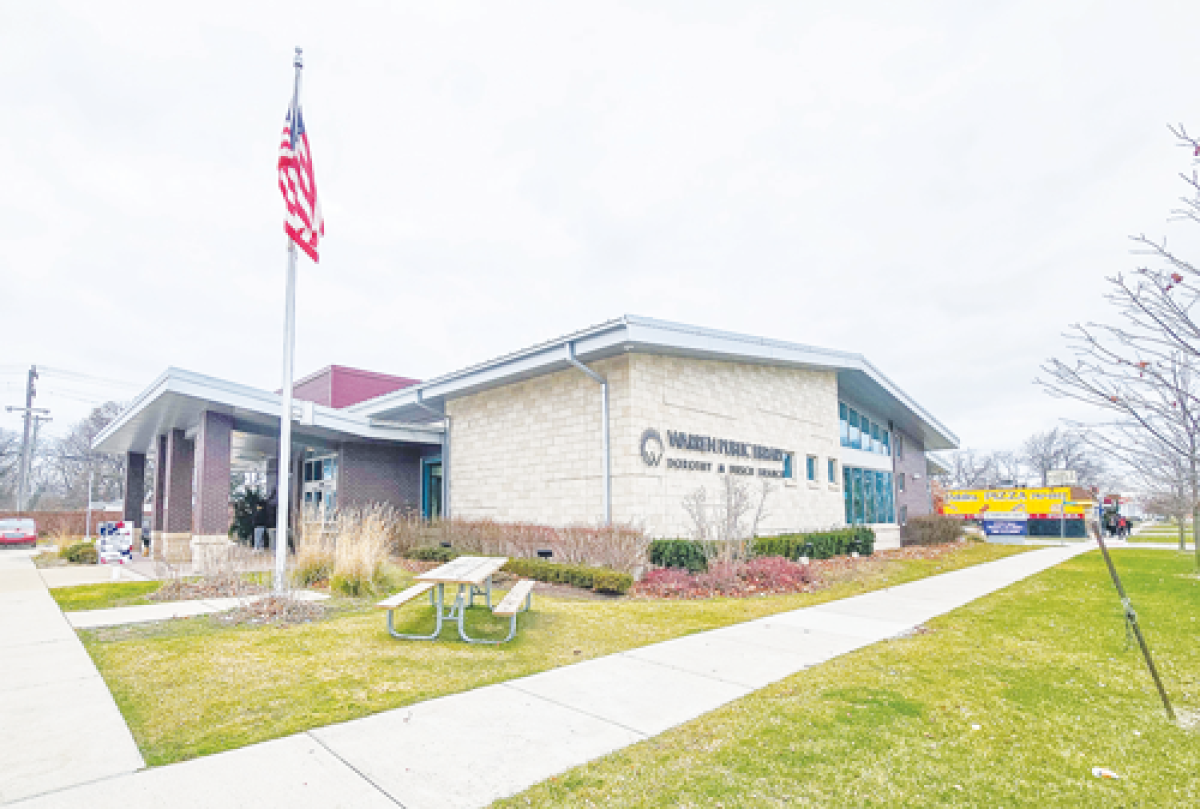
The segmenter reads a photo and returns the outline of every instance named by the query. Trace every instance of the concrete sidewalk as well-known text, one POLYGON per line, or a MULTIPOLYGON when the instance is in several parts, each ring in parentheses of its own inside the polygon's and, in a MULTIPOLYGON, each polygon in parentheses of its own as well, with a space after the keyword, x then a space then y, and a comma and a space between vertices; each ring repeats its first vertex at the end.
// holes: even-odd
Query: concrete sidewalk
MULTIPOLYGON (((92 610, 67 612, 63 615, 74 629, 85 629, 143 623, 192 617, 231 610, 242 604, 243 599, 235 597, 214 598, 174 601, 92 610)), ((310 601, 328 600, 329 595, 310 591, 297 591, 292 594, 297 600, 310 601)), ((263 594, 245 597, 245 601, 252 602, 267 596, 263 594)))
POLYGON ((47 591, 45 583, 31 561, 32 551, 0 549, 0 804, 41 793, 132 772, 144 766, 140 753, 107 687, 75 633, 47 591))
POLYGON ((108 807, 119 808, 247 806, 478 807, 625 746, 642 741, 814 664, 908 631, 923 622, 1094 548, 1091 542, 1034 551, 912 583, 657 644, 192 761, 53 792, 19 804, 23 807, 108 807))

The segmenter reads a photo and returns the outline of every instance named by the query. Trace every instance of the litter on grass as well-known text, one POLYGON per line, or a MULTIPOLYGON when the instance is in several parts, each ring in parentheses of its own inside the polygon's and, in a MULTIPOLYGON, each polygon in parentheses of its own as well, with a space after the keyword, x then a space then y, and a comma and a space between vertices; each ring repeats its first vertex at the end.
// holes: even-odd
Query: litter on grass
POLYGON ((1100 767, 1093 767, 1091 772, 1095 777, 1103 779, 1119 779, 1123 777, 1108 768, 1100 767))

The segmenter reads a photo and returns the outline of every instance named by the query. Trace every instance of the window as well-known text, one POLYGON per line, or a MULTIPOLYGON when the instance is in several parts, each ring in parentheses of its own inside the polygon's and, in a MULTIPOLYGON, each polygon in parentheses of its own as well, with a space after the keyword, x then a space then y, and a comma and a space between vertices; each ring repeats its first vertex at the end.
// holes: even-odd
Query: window
POLYGON ((905 491, 906 476, 905 473, 899 473, 897 479, 897 483, 898 491, 903 492, 905 491))
POLYGON ((806 460, 806 466, 807 480, 814 483, 817 479, 817 456, 813 456, 809 455, 806 460))
POLYGON ((907 521, 907 506, 901 506, 899 510, 899 524, 902 526, 906 525, 907 521))
POLYGON ((847 406, 843 403, 839 403, 839 416, 840 438, 841 446, 846 447, 850 447, 850 436, 848 418, 848 411, 847 406))
POLYGON ((862 449, 862 441, 859 418, 859 414, 853 408, 849 408, 849 415, 850 447, 856 449, 862 449))
POLYGON ((845 510, 845 522, 848 524, 854 524, 853 514, 852 481, 850 468, 843 467, 843 487, 845 510))
POLYGON ((881 439, 882 445, 881 452, 885 455, 891 455, 890 440, 890 435, 888 430, 881 430, 881 439))
POLYGON ((904 446, 902 434, 897 433, 895 436, 895 447, 896 457, 899 459, 903 459, 904 455, 903 450, 904 446))
POLYGON ((783 457, 783 469, 782 476, 786 479, 791 479, 794 477, 793 462, 793 457, 792 453, 785 453, 783 457))
POLYGON ((872 439, 871 444, 872 451, 878 453, 882 453, 882 442, 880 436, 880 426, 876 423, 871 423, 871 435, 872 439))
POLYGON ((827 462, 828 466, 828 483, 837 483, 837 461, 830 457, 827 462))

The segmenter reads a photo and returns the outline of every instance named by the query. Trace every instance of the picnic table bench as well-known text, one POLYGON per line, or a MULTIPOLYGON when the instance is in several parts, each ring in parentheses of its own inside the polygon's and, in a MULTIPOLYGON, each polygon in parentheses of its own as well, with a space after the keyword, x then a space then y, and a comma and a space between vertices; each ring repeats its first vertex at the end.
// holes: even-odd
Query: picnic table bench
POLYGON ((497 644, 507 642, 515 636, 518 613, 530 610, 534 581, 520 579, 498 604, 492 605, 492 577, 508 560, 503 557, 481 557, 463 556, 416 577, 417 583, 403 591, 379 602, 376 606, 388 611, 387 624, 389 633, 397 638, 416 640, 435 640, 440 634, 446 620, 457 622, 460 638, 469 643, 497 644), (497 617, 510 617, 509 634, 501 640, 468 637, 465 628, 465 611, 473 605, 476 596, 482 596, 497 617), (426 593, 429 594, 431 604, 435 610, 436 624, 434 631, 428 635, 411 635, 397 632, 393 623, 396 609, 426 593), (458 586, 453 603, 446 607, 445 588, 447 584, 458 586))

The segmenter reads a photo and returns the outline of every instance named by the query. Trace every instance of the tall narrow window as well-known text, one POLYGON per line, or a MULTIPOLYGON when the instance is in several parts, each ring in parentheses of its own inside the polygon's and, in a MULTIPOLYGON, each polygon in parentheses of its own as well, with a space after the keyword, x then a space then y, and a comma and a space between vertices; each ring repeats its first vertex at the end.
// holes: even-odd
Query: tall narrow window
POLYGON ((817 456, 813 456, 809 455, 806 460, 806 468, 807 480, 814 483, 817 479, 817 456))
POLYGON ((882 442, 880 436, 880 429, 878 423, 872 423, 871 427, 872 443, 872 451, 878 453, 882 452, 882 442))
POLYGON ((881 430, 882 454, 890 456, 891 455, 890 440, 890 435, 888 430, 881 430))
POLYGON ((852 407, 849 412, 850 447, 856 449, 862 449, 861 437, 861 433, 858 413, 852 407))
POLYGON ((904 445, 902 434, 896 433, 894 437, 896 456, 899 459, 903 459, 904 455, 903 451, 904 445))
POLYGON ((847 406, 843 403, 839 403, 839 418, 840 438, 841 446, 846 447, 850 447, 850 436, 848 418, 848 411, 847 406))
POLYGON ((827 460, 828 468, 828 483, 837 483, 837 462, 835 458, 830 458, 827 460))
POLYGON ((897 487, 899 492, 905 492, 906 477, 905 473, 898 473, 897 478, 897 487))

